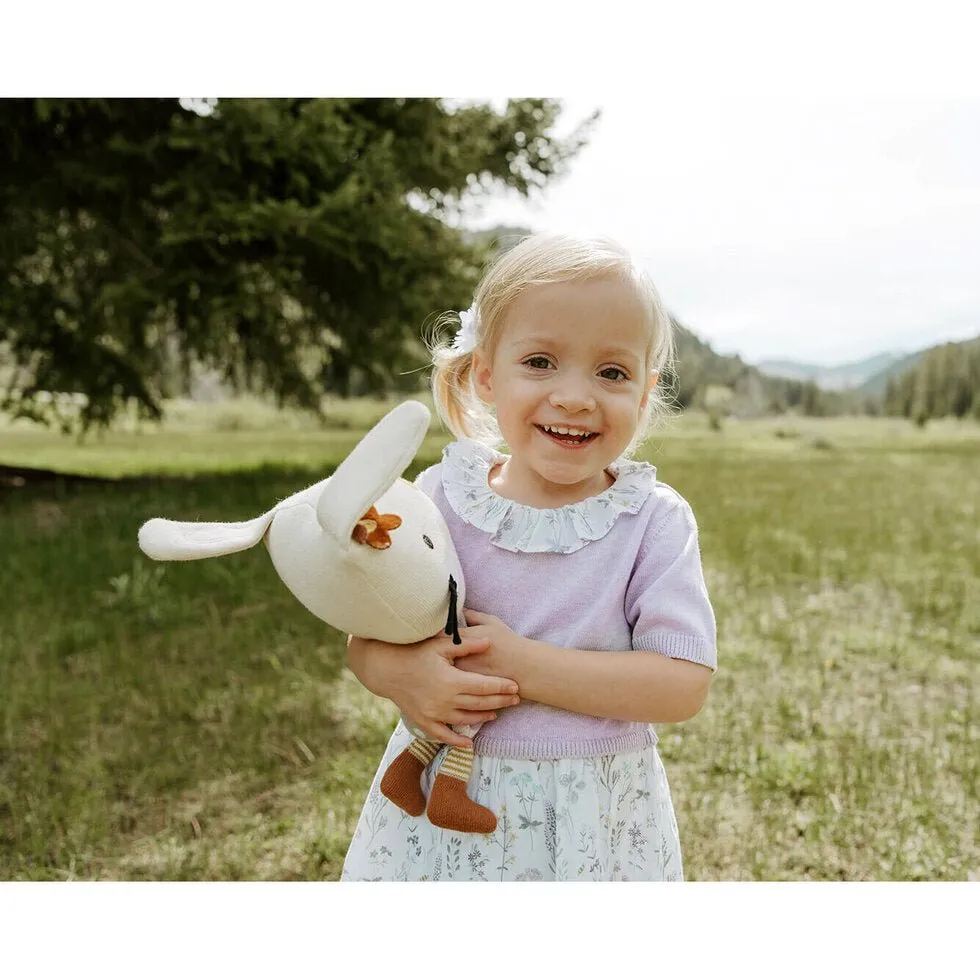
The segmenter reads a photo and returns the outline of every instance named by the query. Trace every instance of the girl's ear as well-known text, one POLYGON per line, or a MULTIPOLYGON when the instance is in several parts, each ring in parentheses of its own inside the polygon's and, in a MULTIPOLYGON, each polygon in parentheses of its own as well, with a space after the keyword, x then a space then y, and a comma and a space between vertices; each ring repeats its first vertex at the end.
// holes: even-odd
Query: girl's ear
POLYGON ((641 400, 641 410, 643 410, 646 406, 651 393, 658 382, 660 375, 659 371, 654 370, 650 373, 648 384, 641 400))
POLYGON ((472 353, 472 364, 471 369, 474 387, 477 394, 486 405, 493 405, 492 370, 491 361, 478 346, 472 353))

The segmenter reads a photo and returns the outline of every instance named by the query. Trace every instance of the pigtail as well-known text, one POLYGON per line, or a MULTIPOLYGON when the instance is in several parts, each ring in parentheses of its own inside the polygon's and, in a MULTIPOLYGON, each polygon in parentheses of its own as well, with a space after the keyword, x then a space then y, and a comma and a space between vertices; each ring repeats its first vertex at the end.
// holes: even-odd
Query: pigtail
POLYGON ((475 437, 467 419, 472 410, 466 404, 470 396, 473 357, 471 353, 458 353, 449 348, 433 351, 432 391, 437 412, 445 425, 458 437, 475 437))
POLYGON ((458 314, 448 313, 439 317, 426 343, 432 356, 433 369, 431 377, 431 385, 435 407, 442 422, 457 438, 471 438, 492 446, 500 444, 500 437, 493 416, 477 395, 473 385, 473 353, 457 351, 450 343, 436 339, 443 326, 455 327, 458 314))

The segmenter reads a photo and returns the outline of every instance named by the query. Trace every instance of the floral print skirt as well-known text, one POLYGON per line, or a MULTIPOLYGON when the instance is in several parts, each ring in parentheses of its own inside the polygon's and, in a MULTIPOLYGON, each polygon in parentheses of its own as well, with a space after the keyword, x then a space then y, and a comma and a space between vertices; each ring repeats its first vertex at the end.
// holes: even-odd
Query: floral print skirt
MULTIPOLYGON (((678 831, 665 772, 655 745, 630 753, 589 758, 527 761, 476 756, 468 795, 497 814, 497 830, 487 835, 444 830, 432 825, 425 816, 410 817, 380 794, 379 782, 388 764, 410 743, 412 737, 400 722, 391 738, 360 815, 342 871, 341 881, 446 880, 458 881, 601 880, 683 880, 678 831)), ((423 791, 427 794, 442 753, 423 775, 423 791)))

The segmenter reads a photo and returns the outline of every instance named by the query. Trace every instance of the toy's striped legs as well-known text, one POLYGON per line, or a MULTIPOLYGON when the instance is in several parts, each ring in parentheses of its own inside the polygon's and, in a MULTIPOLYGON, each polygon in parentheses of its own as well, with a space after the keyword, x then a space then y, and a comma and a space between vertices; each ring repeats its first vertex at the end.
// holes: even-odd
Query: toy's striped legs
POLYGON ((473 766, 473 750, 454 747, 450 749, 442 763, 431 788, 427 810, 427 815, 431 823, 442 828, 471 833, 492 833, 496 827, 496 818, 490 810, 470 799, 467 794, 467 785, 473 766))
POLYGON ((419 816, 426 810, 426 803, 420 784, 422 774, 440 749, 441 743, 416 737, 390 764, 381 781, 380 786, 381 793, 388 799, 407 813, 413 816, 419 816))

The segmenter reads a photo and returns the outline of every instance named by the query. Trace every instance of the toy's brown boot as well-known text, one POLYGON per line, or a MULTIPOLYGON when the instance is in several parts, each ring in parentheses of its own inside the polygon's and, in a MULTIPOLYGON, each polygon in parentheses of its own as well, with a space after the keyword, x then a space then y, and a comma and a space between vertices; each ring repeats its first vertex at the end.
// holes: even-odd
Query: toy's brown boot
POLYGON ((392 761, 381 780, 380 791, 388 799, 411 816, 420 816, 426 811, 426 801, 421 789, 421 776, 438 751, 439 743, 416 739, 392 761))
POLYGON ((496 829, 496 818, 492 811, 470 799, 467 793, 467 785, 472 766, 473 750, 453 748, 448 753, 433 783, 429 796, 427 815, 431 823, 442 828, 469 833, 490 834, 496 829))

